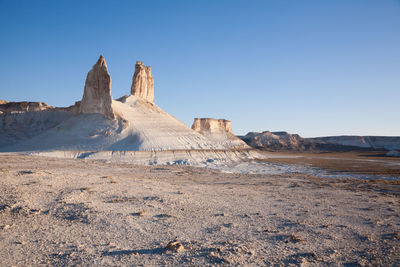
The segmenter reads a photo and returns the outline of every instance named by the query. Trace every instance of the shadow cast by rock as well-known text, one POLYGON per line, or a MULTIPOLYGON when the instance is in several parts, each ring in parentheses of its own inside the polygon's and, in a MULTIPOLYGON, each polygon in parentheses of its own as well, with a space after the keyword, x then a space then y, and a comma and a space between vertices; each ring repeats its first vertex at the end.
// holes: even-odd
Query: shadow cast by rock
POLYGON ((117 256, 136 255, 159 255, 164 253, 165 251, 166 250, 162 247, 159 247, 155 248, 148 249, 130 250, 124 250, 108 251, 102 252, 103 256, 117 256))

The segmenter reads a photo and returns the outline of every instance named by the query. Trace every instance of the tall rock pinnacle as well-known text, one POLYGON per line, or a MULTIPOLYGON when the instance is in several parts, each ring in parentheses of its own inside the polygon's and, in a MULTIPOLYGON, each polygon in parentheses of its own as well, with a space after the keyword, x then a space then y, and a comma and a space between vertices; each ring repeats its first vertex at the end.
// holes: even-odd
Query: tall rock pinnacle
POLYGON ((101 54, 97 62, 88 73, 86 79, 84 90, 84 94, 81 102, 80 109, 80 113, 101 113, 106 117, 111 119, 115 118, 111 104, 112 103, 111 90, 111 78, 108 72, 107 66, 104 58, 101 54))
POLYGON ((144 99, 152 103, 154 103, 154 81, 153 77, 151 73, 151 67, 149 66, 144 66, 142 62, 141 61, 137 61, 135 65, 135 71, 132 79, 131 94, 143 99, 144 99))

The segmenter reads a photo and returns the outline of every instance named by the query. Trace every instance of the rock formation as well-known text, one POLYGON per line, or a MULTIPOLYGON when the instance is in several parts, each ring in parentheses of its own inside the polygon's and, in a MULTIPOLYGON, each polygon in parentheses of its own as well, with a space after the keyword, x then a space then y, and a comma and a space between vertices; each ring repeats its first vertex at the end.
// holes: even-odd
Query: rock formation
POLYGON ((135 65, 135 71, 132 80, 131 90, 131 94, 148 101, 149 102, 154 103, 154 81, 153 77, 151 73, 151 67, 149 66, 144 66, 142 62, 141 61, 137 61, 135 65))
POLYGON ((232 133, 231 122, 228 120, 223 119, 203 118, 195 118, 192 127, 192 129, 216 143, 218 143, 224 147, 226 147, 238 149, 249 148, 244 142, 232 133))
POLYGON ((104 57, 101 55, 97 62, 89 72, 87 76, 84 89, 84 94, 80 106, 80 113, 98 113, 102 114, 106 117, 111 119, 115 118, 112 107, 111 86, 111 80, 104 57))
POLYGON ((261 149, 282 150, 289 150, 302 151, 307 149, 308 143, 305 139, 296 134, 290 134, 286 132, 275 132, 265 131, 261 133, 255 132, 250 132, 245 136, 241 137, 247 144, 255 148, 261 149))
POLYGON ((25 101, 21 102, 10 102, 4 101, 0 102, 0 111, 5 112, 3 113, 22 112, 30 112, 41 111, 49 109, 53 109, 55 108, 43 102, 29 102, 25 101))
MULTIPOLYGON (((137 62, 131 88, 132 94, 113 101, 111 94, 111 80, 104 57, 100 56, 97 62, 88 73, 86 78, 82 100, 69 107, 53 107, 41 102, 28 102, 14 103, 0 102, 0 151, 82 150, 87 151, 172 151, 173 158, 165 158, 164 162, 171 164, 187 164, 185 152, 178 161, 170 159, 177 158, 175 151, 190 150, 219 150, 224 149, 233 150, 245 148, 249 148, 244 142, 232 134, 230 121, 210 119, 196 119, 194 127, 197 131, 192 130, 183 123, 158 107, 154 103, 154 92, 153 79, 150 67, 144 66, 142 62, 137 62), (77 115, 82 113, 88 116, 77 115)), ((157 158, 152 164, 156 164, 161 159, 157 158)))
POLYGON ((202 134, 207 132, 212 133, 223 132, 227 132, 232 134, 231 121, 223 119, 203 118, 195 118, 192 127, 192 129, 202 134))

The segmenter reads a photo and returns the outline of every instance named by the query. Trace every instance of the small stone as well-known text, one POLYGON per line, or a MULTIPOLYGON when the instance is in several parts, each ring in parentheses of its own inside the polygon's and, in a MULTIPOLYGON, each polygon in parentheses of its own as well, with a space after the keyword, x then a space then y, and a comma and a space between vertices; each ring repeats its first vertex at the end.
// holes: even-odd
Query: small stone
POLYGON ((137 216, 142 216, 146 214, 146 211, 145 210, 141 210, 141 211, 134 213, 130 214, 132 215, 137 216))
POLYGON ((302 258, 300 266, 302 267, 306 267, 309 266, 309 262, 306 260, 308 259, 302 258))
POLYGON ((181 244, 179 240, 176 240, 169 242, 165 248, 167 250, 173 252, 183 252, 185 250, 183 245, 181 244))

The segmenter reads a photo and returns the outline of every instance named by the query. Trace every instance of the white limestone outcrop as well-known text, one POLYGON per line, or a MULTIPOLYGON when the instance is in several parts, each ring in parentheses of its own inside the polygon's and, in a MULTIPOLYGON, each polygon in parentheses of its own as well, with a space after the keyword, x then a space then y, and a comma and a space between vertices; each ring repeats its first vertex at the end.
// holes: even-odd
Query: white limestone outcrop
POLYGON ((232 133, 231 122, 231 121, 223 119, 203 118, 195 118, 192 127, 192 129, 198 132, 203 134, 206 133, 210 133, 225 132, 232 133))
POLYGON ((192 127, 193 130, 201 134, 214 142, 219 144, 225 147, 234 148, 249 148, 246 143, 232 133, 231 121, 223 119, 203 118, 195 118, 192 127))
POLYGON ((102 114, 106 117, 111 119, 115 118, 111 103, 112 103, 111 90, 111 78, 108 72, 107 66, 104 57, 101 55, 97 62, 89 72, 87 76, 85 84, 84 93, 80 106, 79 113, 98 113, 102 114))
POLYGON ((144 66, 142 62, 141 61, 137 61, 135 65, 135 71, 132 80, 131 91, 131 95, 133 95, 137 97, 145 100, 149 102, 154 103, 154 80, 151 71, 151 67, 149 66, 144 66))
MULTIPOLYGON (((245 143, 232 134, 230 121, 225 120, 199 119, 199 131, 192 130, 183 123, 154 104, 154 91, 153 80, 150 67, 144 66, 142 62, 137 62, 132 84, 132 95, 125 96, 113 101, 111 94, 111 79, 104 59, 101 55, 97 62, 89 72, 86 79, 82 101, 78 101, 72 106, 64 108, 51 107, 42 103, 29 104, 11 103, 0 104, 0 112, 2 106, 8 111, 17 109, 17 112, 12 112, 0 115, 0 151, 86 150, 95 151, 161 151, 200 150, 204 151, 217 150, 234 150, 238 148, 248 148, 245 143), (37 112, 27 112, 31 110, 40 110, 37 112)), ((153 163, 159 162, 156 158, 153 163)))

